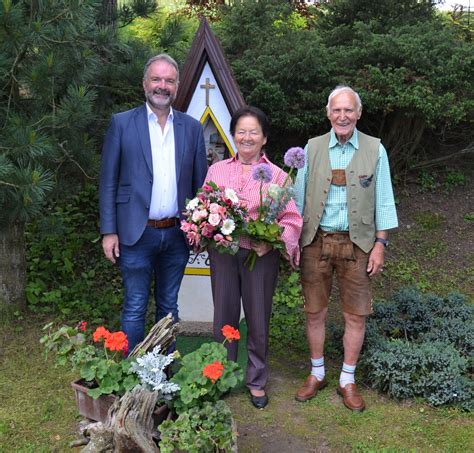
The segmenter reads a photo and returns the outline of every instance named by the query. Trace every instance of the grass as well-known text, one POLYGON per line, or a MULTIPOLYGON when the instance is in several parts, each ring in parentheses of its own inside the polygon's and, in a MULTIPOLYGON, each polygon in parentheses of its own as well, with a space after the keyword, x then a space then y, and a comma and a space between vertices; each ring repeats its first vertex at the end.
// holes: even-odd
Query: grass
POLYGON ((281 357, 274 357, 272 361, 272 370, 278 369, 279 378, 276 382, 270 377, 269 393, 271 401, 266 411, 256 411, 249 405, 247 394, 238 394, 229 399, 240 430, 248 425, 251 432, 246 438, 245 445, 239 445, 239 451, 244 452, 260 451, 267 442, 266 437, 259 435, 277 422, 279 431, 272 435, 278 438, 278 445, 289 447, 274 451, 292 451, 291 445, 298 446, 298 439, 305 439, 305 444, 314 447, 314 451, 333 451, 337 452, 352 451, 403 451, 458 452, 473 451, 474 443, 471 434, 473 426, 471 416, 456 409, 434 409, 419 402, 399 403, 368 389, 362 389, 368 409, 360 414, 355 414, 345 409, 335 391, 339 372, 338 366, 331 364, 328 371, 329 384, 311 402, 299 403, 294 400, 294 393, 306 376, 306 370, 295 373, 281 357))
POLYGON ((451 248, 456 247, 456 241, 448 242, 443 236, 446 225, 446 219, 442 214, 427 212, 423 212, 413 215, 414 225, 409 229, 401 229, 393 234, 393 240, 386 254, 385 270, 382 276, 374 280, 374 289, 375 297, 380 299, 388 296, 395 290, 403 286, 415 285, 424 292, 432 292, 440 294, 447 294, 454 291, 465 294, 470 297, 474 296, 472 284, 472 271, 474 264, 474 254, 466 255, 464 263, 459 263, 457 255, 451 248))
POLYGON ((75 376, 65 368, 55 368, 52 359, 45 360, 43 350, 39 343, 41 327, 46 321, 34 318, 14 321, 8 325, 2 326, 0 341, 0 452, 32 453, 69 451, 68 445, 75 437, 76 426, 79 419, 76 412, 74 396, 70 383, 75 376))
MULTIPOLYGON (((297 451, 314 444, 315 450, 368 452, 377 451, 455 452, 474 451, 474 445, 471 434, 473 425, 471 416, 456 409, 433 409, 420 402, 398 403, 368 389, 362 389, 369 409, 361 414, 354 414, 345 409, 335 392, 340 363, 329 363, 328 370, 329 385, 314 399, 306 403, 299 403, 294 400, 294 393, 306 376, 306 357, 300 354, 289 356, 288 351, 272 355, 269 387, 270 403, 265 411, 257 411, 250 405, 247 393, 242 387, 233 391, 227 400, 233 410, 240 431, 239 452, 274 451, 278 452, 297 451)), ((0 452, 70 452, 69 443, 77 438, 76 430, 79 420, 70 383, 77 375, 64 368, 55 368, 52 359, 45 360, 42 348, 38 341, 42 334, 41 328, 48 320, 25 315, 25 319, 20 319, 3 326, 1 336, 0 379, 0 452)))

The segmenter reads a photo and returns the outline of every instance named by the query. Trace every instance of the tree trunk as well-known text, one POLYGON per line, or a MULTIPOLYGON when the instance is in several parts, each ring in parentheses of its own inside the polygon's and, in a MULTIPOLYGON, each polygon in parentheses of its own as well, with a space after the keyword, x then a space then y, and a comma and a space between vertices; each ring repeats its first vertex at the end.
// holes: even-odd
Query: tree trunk
POLYGON ((25 244, 24 233, 24 224, 16 223, 10 225, 0 225, 0 312, 5 313, 18 309, 23 310, 26 306, 25 292, 26 278, 25 244))

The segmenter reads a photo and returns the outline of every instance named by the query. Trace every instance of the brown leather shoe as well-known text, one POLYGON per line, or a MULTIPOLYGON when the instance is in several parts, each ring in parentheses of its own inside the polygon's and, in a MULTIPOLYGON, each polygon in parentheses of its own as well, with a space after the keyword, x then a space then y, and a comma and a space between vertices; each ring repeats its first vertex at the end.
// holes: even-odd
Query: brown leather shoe
POLYGON ((309 400, 315 396, 320 389, 324 388, 328 384, 325 378, 320 382, 314 375, 309 375, 302 387, 298 390, 296 396, 295 394, 295 399, 300 402, 304 402, 309 400))
POLYGON ((344 387, 338 386, 337 393, 342 396, 344 405, 349 409, 356 412, 362 412, 365 408, 365 404, 361 394, 358 391, 356 384, 348 384, 344 387))

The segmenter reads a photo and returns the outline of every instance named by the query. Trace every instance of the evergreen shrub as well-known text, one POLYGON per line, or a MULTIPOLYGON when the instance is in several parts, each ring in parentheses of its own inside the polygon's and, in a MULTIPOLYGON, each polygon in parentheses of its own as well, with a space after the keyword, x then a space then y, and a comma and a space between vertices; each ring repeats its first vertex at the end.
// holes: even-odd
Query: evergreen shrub
POLYGON ((443 298, 433 294, 423 295, 417 288, 401 288, 389 301, 374 303, 374 315, 367 320, 366 347, 363 358, 363 363, 366 367, 368 376, 374 387, 398 399, 421 397, 433 406, 446 405, 457 405, 470 411, 474 405, 472 396, 474 387, 468 375, 472 372, 469 363, 469 355, 472 351, 473 343, 473 307, 461 294, 451 294, 443 298))
POLYGON ((77 195, 50 208, 46 216, 29 224, 26 231, 27 247, 26 253, 27 265, 27 280, 26 293, 28 305, 33 312, 42 313, 52 313, 66 319, 70 322, 85 319, 94 324, 101 323, 104 319, 113 328, 118 326, 121 303, 121 282, 119 273, 116 267, 112 267, 103 255, 98 226, 98 195, 96 186, 88 186, 77 195))

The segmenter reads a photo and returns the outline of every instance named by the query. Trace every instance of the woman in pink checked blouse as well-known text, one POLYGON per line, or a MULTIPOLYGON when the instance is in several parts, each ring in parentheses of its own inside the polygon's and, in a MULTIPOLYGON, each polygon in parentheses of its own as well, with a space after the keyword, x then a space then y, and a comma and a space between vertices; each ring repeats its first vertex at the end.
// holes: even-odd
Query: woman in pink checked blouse
MULTIPOLYGON (((240 318, 241 299, 248 328, 247 346, 248 352, 248 360, 246 376, 246 385, 249 390, 252 404, 261 410, 269 403, 265 388, 268 378, 268 335, 273 296, 277 281, 280 253, 267 243, 253 243, 245 237, 240 240, 240 248, 236 255, 222 254, 214 250, 209 250, 211 274, 211 281, 214 304, 214 336, 217 341, 223 341, 221 330, 224 325, 228 324, 237 328, 240 318), (252 248, 258 256, 252 271, 243 263, 252 248)), ((231 119, 230 130, 237 149, 237 156, 214 164, 209 168, 205 181, 212 181, 221 186, 234 189, 240 199, 245 202, 252 218, 257 218, 260 196, 260 182, 252 179, 252 167, 262 163, 268 164, 272 169, 271 181, 264 183, 264 194, 270 184, 283 185, 287 174, 268 160, 262 150, 267 141, 269 125, 266 115, 258 108, 249 106, 239 109, 231 119)), ((299 264, 299 247, 298 242, 302 226, 302 219, 293 200, 290 201, 278 218, 279 225, 284 228, 282 236, 286 251, 285 255, 293 267, 299 264)), ((226 343, 229 359, 237 360, 238 342, 226 343)))

